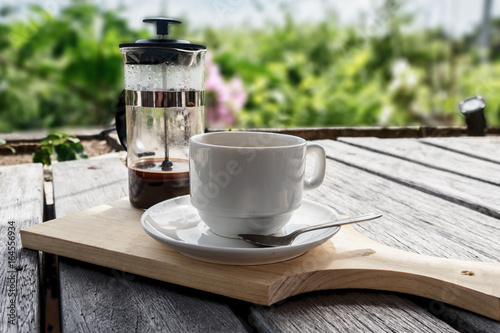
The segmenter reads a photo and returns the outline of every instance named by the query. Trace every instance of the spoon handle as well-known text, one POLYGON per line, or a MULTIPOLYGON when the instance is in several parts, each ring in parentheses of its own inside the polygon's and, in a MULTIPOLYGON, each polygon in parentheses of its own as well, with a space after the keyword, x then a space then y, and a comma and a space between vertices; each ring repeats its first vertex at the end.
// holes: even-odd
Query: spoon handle
POLYGON ((383 215, 382 214, 376 213, 371 213, 369 214, 363 215, 351 218, 344 219, 333 221, 328 222, 321 224, 300 229, 293 233, 295 233, 300 234, 304 232, 307 232, 320 229, 329 228, 329 227, 345 225, 350 224, 362 222, 379 218, 383 215))

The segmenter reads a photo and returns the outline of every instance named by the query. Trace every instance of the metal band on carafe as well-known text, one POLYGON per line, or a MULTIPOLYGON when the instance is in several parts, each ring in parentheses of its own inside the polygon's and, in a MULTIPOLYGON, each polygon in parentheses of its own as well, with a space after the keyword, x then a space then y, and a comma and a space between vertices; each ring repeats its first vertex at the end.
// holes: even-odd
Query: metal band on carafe
POLYGON ((126 105, 131 106, 150 107, 154 108, 177 107, 193 107, 204 106, 204 91, 162 91, 158 92, 148 91, 141 91, 125 90, 125 97, 126 105))

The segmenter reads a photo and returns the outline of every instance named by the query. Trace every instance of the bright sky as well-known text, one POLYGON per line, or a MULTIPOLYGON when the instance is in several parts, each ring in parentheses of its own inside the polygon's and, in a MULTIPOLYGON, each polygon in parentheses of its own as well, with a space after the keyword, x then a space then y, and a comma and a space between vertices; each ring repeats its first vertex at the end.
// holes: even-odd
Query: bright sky
MULTIPOLYGON (((376 11, 385 0, 283 0, 279 1, 253 0, 187 0, 181 1, 149 0, 142 2, 140 6, 138 0, 115 0, 106 2, 107 6, 115 6, 120 3, 131 9, 126 14, 129 20, 141 23, 141 18, 157 14, 166 10, 167 15, 173 17, 184 15, 188 17, 191 24, 201 25, 230 26, 237 26, 245 22, 258 26, 263 24, 267 20, 278 21, 282 19, 280 4, 287 3, 296 19, 301 20, 322 20, 327 12, 325 9, 334 8, 338 14, 341 22, 348 24, 358 21, 363 12, 366 16, 369 24, 376 20, 376 11)), ((484 0, 412 0, 407 2, 406 8, 417 15, 415 23, 417 27, 430 27, 441 26, 447 31, 456 36, 460 35, 471 30, 481 20, 484 0)), ((493 0, 493 16, 500 16, 500 5, 496 4, 497 0, 493 0)))
MULTIPOLYGON (((359 20, 363 12, 369 24, 376 24, 376 10, 384 0, 276 0, 272 1, 260 0, 185 0, 181 1, 163 0, 110 0, 104 1, 92 0, 107 8, 115 8, 119 5, 124 5, 127 9, 123 14, 134 27, 143 26, 142 19, 146 17, 164 15, 175 18, 182 16, 187 16, 191 24, 197 27, 210 25, 215 26, 239 26, 244 22, 258 27, 268 20, 280 22, 283 18, 281 6, 286 3, 297 20, 318 20, 323 19, 329 7, 335 9, 339 16, 340 22, 350 24, 359 20)), ((416 14, 416 27, 430 27, 441 26, 447 31, 456 36, 460 35, 471 30, 481 20, 483 0, 412 0, 407 2, 406 8, 416 14)), ((72 0, 2 0, 2 5, 24 6, 28 3, 37 3, 50 12, 56 13, 60 7, 72 0)), ((500 5, 497 0, 493 0, 492 16, 500 16, 500 5)), ((22 10, 17 16, 22 16, 22 10)))

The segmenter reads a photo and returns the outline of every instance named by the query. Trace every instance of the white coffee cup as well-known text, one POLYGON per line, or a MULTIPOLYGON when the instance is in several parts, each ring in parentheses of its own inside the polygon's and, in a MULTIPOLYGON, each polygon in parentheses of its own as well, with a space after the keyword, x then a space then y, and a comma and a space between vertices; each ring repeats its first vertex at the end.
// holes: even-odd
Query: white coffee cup
POLYGON ((190 140, 190 189, 191 203, 198 211, 201 218, 215 234, 228 237, 236 237, 241 233, 270 234, 278 232, 290 219, 294 211, 301 206, 303 191, 318 187, 324 179, 326 158, 324 149, 319 145, 295 136, 260 132, 217 132, 193 136, 190 140), (309 153, 313 153, 316 157, 311 178, 305 176, 306 156, 309 153))

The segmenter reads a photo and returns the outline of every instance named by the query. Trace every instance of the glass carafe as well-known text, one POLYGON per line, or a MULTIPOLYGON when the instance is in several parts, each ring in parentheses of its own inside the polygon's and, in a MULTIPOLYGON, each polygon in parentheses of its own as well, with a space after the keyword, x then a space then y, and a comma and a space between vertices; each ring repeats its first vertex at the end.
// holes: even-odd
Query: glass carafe
POLYGON ((204 59, 206 47, 202 45, 192 44, 186 41, 165 39, 169 24, 181 23, 177 20, 162 18, 151 18, 143 21, 156 23, 160 39, 142 40, 127 44, 120 44, 125 66, 125 91, 127 164, 129 172, 129 198, 133 206, 139 208, 147 208, 154 204, 164 200, 189 193, 189 137, 204 132, 204 59))

